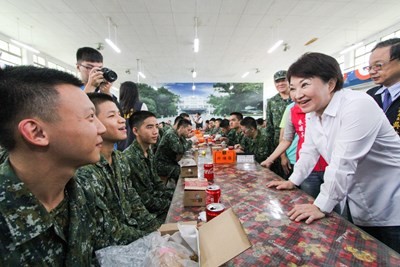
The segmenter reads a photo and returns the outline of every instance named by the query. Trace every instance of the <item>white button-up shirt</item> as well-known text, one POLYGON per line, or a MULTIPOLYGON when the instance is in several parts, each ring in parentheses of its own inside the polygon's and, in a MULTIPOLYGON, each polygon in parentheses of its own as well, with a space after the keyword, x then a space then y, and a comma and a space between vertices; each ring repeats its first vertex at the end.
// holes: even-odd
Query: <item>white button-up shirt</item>
POLYGON ((299 160, 295 165, 294 171, 289 180, 298 186, 310 174, 320 155, 330 164, 325 170, 324 181, 320 193, 313 203, 324 212, 330 212, 338 203, 347 199, 354 223, 361 226, 400 226, 400 138, 389 123, 383 112, 372 98, 365 93, 344 89, 335 93, 321 117, 312 112, 306 115, 307 123, 305 141, 300 152, 299 160))

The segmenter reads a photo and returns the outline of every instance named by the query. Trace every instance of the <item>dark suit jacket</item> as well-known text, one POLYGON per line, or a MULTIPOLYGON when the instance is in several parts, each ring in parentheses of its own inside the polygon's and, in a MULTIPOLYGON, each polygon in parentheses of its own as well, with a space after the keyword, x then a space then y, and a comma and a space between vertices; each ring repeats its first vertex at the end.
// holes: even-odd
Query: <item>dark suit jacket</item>
MULTIPOLYGON (((394 101, 392 102, 389 108, 385 113, 390 122, 391 125, 393 125, 396 120, 399 111, 400 105, 400 97, 399 97, 394 101)), ((373 97, 380 107, 382 108, 382 98, 381 94, 377 95, 375 95, 376 91, 380 89, 381 87, 382 86, 378 86, 368 90, 367 93, 372 97, 373 97)))

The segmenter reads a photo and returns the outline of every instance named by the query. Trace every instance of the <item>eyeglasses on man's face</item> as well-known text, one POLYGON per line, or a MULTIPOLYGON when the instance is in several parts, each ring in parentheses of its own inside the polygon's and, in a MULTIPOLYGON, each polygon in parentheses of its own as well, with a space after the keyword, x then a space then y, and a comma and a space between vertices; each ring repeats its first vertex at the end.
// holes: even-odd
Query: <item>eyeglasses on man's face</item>
POLYGON ((392 59, 386 62, 376 62, 375 64, 368 66, 367 66, 363 68, 368 71, 375 70, 373 71, 378 71, 382 70, 384 66, 388 64, 395 59, 392 59))

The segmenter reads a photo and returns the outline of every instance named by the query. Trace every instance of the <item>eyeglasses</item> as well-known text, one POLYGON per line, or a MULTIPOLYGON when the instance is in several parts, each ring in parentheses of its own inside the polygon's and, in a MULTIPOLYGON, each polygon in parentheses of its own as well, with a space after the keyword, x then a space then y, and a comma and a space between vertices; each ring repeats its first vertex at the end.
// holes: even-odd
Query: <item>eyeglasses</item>
POLYGON ((364 70, 371 71, 371 70, 378 71, 382 70, 384 66, 388 64, 395 59, 392 59, 387 62, 378 62, 372 65, 364 67, 364 70))

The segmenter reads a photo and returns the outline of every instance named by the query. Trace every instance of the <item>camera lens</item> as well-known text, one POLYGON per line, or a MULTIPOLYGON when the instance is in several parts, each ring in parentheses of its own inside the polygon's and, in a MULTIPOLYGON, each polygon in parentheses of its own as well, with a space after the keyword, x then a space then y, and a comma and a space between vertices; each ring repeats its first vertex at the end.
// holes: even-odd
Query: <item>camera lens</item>
POLYGON ((115 72, 110 69, 106 68, 102 68, 101 71, 103 72, 103 76, 106 81, 111 82, 115 82, 113 81, 117 80, 118 76, 115 72))

